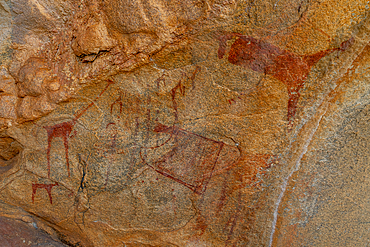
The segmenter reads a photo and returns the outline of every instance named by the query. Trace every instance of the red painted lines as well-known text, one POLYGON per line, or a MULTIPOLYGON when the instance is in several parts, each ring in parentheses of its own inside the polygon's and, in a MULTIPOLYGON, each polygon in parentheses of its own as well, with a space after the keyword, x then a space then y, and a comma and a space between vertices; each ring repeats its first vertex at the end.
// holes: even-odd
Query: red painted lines
POLYGON ((34 198, 36 194, 38 188, 39 189, 45 189, 47 192, 49 197, 50 203, 51 205, 52 203, 52 194, 51 192, 53 187, 55 186, 59 186, 58 182, 53 183, 55 184, 37 184, 39 183, 32 184, 32 201, 34 204, 34 198))
POLYGON ((113 81, 109 80, 108 79, 108 84, 106 86, 96 98, 88 105, 78 113, 76 114, 72 120, 50 126, 44 126, 47 132, 48 138, 47 156, 48 174, 48 178, 50 178, 50 174, 51 170, 50 165, 50 154, 51 144, 53 139, 59 137, 63 138, 65 150, 65 154, 66 164, 68 172, 68 176, 70 176, 69 151, 69 141, 70 135, 77 121, 88 109, 92 107, 95 103, 102 95, 108 88, 110 85, 114 83, 113 81))

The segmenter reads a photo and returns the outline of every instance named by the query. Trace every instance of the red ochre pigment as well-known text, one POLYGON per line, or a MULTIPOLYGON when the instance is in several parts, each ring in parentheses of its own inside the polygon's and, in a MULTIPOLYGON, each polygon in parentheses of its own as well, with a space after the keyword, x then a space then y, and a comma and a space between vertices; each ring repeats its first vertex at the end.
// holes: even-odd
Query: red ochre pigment
POLYGON ((38 188, 39 189, 45 189, 47 192, 49 197, 50 203, 51 205, 52 203, 52 196, 51 191, 54 186, 58 186, 59 185, 58 182, 53 183, 55 184, 37 184, 39 183, 32 184, 32 201, 34 204, 34 198, 36 194, 38 188))
POLYGON ((218 54, 219 59, 223 58, 226 51, 227 41, 235 37, 237 38, 231 46, 228 58, 228 61, 233 64, 258 72, 270 75, 283 82, 287 87, 289 99, 288 104, 288 112, 287 117, 290 125, 294 124, 293 123, 297 108, 297 104, 300 96, 300 90, 303 86, 312 67, 323 57, 335 51, 347 49, 350 44, 352 39, 342 43, 340 48, 335 48, 329 49, 310 55, 298 55, 288 51, 284 50, 265 41, 256 39, 250 36, 246 36, 236 33, 230 33, 219 37, 220 43, 218 54))
POLYGON ((68 172, 68 176, 70 176, 69 153, 69 138, 73 128, 77 122, 77 121, 88 109, 92 107, 95 103, 108 88, 110 85, 114 83, 113 81, 109 80, 107 85, 102 91, 95 99, 93 102, 92 102, 78 113, 74 117, 71 121, 61 123, 51 126, 44 126, 47 132, 48 136, 47 158, 48 166, 48 178, 50 178, 50 155, 51 143, 54 138, 59 137, 63 138, 64 142, 65 150, 65 154, 66 164, 68 172))

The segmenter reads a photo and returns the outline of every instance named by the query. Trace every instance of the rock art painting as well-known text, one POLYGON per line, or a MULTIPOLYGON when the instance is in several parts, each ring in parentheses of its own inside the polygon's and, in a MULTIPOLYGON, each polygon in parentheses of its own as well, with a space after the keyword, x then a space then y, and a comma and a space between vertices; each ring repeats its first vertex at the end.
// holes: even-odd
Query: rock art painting
MULTIPOLYGON (((50 172, 51 168, 50 165, 50 161, 51 143, 54 138, 59 137, 63 138, 65 153, 66 165, 68 173, 68 176, 70 176, 70 172, 69 157, 68 155, 69 151, 69 139, 72 132, 74 126, 77 122, 78 119, 90 108, 94 105, 94 101, 87 106, 83 109, 77 114, 74 117, 71 121, 65 122, 51 126, 44 126, 47 132, 48 140, 47 154, 48 170, 48 176, 50 179, 50 172)), ((96 101, 106 90, 113 81, 109 81, 105 89, 99 94, 95 100, 96 101)))
MULTIPOLYGON (((198 194, 202 194, 206 189, 208 183, 216 169, 225 169, 238 159, 238 149, 234 147, 225 145, 224 143, 209 139, 193 133, 173 127, 168 127, 163 125, 159 125, 154 130, 155 132, 166 133, 170 135, 169 139, 164 143, 159 146, 154 147, 150 147, 151 151, 162 147, 169 142, 172 149, 157 160, 148 165, 157 172, 187 187, 198 194), (226 153, 221 156, 221 152, 226 153), (221 163, 224 167, 220 167, 221 163)), ((146 160, 142 157, 144 161, 146 160)))
POLYGON ((54 186, 58 186, 58 184, 56 181, 55 184, 42 184, 36 183, 32 184, 32 202, 34 202, 34 199, 36 195, 38 189, 45 189, 48 194, 50 202, 51 205, 52 203, 52 189, 54 186))
POLYGON ((226 51, 226 42, 231 39, 236 37, 236 41, 231 46, 228 57, 228 61, 233 64, 264 74, 270 75, 281 81, 286 85, 289 97, 287 118, 290 125, 292 125, 296 114, 298 101, 300 97, 300 91, 304 85, 309 73, 314 65, 323 57, 335 51, 342 51, 346 49, 350 46, 352 39, 343 42, 339 48, 334 48, 321 51, 311 55, 298 55, 288 51, 284 50, 265 41, 254 38, 250 36, 246 36, 236 33, 231 33, 219 37, 220 43, 218 51, 218 56, 221 60, 224 56, 226 51))
POLYGON ((370 21, 368 1, 362 0, 279 0, 148 0, 144 1, 112 0, 73 1, 69 0, 0 0, 0 246, 31 246, 132 247, 147 246, 206 247, 365 246, 369 246, 370 188, 368 169, 370 134, 369 122, 370 86, 370 21))

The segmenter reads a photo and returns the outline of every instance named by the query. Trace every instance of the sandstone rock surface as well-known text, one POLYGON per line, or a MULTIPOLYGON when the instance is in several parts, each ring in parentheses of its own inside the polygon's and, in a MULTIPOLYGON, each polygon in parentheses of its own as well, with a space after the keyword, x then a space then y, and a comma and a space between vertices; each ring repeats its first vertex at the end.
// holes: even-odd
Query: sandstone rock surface
POLYGON ((370 113, 370 27, 369 2, 364 0, 106 0, 0 0, 0 246, 332 246, 368 246, 370 242, 370 177, 369 173, 370 113))

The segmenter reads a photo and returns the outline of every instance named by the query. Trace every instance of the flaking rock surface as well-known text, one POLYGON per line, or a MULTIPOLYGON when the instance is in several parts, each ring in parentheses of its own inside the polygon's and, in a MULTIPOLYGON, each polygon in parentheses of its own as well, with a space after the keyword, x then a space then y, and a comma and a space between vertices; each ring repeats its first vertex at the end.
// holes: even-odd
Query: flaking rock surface
POLYGON ((0 246, 301 246, 368 246, 370 242, 370 178, 369 173, 370 113, 370 27, 369 2, 364 0, 112 0, 0 0, 0 246))

